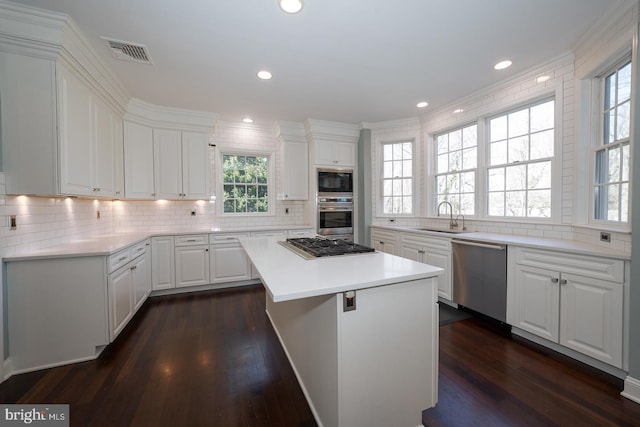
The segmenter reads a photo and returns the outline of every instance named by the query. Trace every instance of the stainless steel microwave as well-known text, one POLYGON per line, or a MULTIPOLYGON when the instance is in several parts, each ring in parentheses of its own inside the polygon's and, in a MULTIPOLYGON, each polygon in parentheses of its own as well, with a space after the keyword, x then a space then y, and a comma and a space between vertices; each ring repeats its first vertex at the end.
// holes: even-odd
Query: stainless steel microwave
POLYGON ((332 196, 345 195, 349 196, 353 194, 353 170, 339 169, 318 169, 317 174, 318 196, 332 196))

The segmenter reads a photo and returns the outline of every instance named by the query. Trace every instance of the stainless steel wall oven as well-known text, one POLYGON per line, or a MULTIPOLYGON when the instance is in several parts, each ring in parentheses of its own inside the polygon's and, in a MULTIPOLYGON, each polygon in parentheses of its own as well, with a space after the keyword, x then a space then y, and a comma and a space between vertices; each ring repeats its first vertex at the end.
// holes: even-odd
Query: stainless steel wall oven
POLYGON ((353 241, 353 223, 354 219, 353 196, 348 197, 318 197, 317 202, 317 207, 318 215, 317 219, 318 229, 318 234, 326 237, 353 241))

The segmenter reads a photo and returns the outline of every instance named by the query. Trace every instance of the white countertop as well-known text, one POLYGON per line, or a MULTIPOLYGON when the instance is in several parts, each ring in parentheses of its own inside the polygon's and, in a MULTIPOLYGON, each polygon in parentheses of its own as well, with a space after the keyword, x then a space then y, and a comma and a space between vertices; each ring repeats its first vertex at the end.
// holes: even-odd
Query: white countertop
POLYGON ((19 261, 35 259, 87 256, 102 256, 109 255, 127 247, 143 241, 148 238, 156 236, 179 235, 208 234, 263 232, 305 229, 314 227, 301 225, 285 226, 241 227, 216 227, 198 230, 187 231, 172 229, 157 230, 145 232, 131 232, 99 235, 84 239, 78 239, 74 241, 35 251, 14 254, 4 257, 2 261, 19 261))
POLYGON ((596 256, 600 256, 625 260, 630 260, 631 254, 623 251, 612 249, 599 245, 577 241, 504 234, 477 232, 451 233, 444 231, 429 231, 419 230, 418 227, 374 225, 372 227, 392 230, 397 231, 423 234, 435 237, 470 240, 492 243, 504 244, 516 246, 551 250, 566 251, 578 254, 596 256))
POLYGON ((443 269, 381 252, 317 258, 309 260, 303 258, 278 243, 283 238, 271 237, 249 237, 239 239, 252 262, 258 271, 266 288, 274 302, 278 302, 373 287, 442 275, 443 269))

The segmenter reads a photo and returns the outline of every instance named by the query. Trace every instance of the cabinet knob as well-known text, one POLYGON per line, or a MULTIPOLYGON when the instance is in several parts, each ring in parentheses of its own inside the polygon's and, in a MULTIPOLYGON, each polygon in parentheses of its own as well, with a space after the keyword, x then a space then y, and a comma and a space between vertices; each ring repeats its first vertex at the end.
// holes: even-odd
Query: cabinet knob
POLYGON ((552 277, 551 280, 552 283, 557 283, 559 282, 559 278, 557 277, 552 277))
POLYGON ((560 279, 559 282, 562 286, 563 285, 567 284, 567 279, 560 279))

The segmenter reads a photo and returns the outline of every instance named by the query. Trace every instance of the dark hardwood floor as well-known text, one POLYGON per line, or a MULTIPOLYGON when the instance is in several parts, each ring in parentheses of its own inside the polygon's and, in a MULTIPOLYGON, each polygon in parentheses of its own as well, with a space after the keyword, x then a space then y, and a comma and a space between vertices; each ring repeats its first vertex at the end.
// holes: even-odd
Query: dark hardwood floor
MULTIPOLYGON (((299 427, 316 425, 292 370, 264 312, 264 289, 260 286, 151 298, 118 338, 97 360, 15 376, 0 385, 0 403, 70 403, 71 426, 208 426, 241 427, 250 426, 299 427)), ((640 406, 619 396, 621 381, 496 329, 478 319, 472 318, 440 327, 440 346, 439 404, 422 414, 425 426, 640 426, 640 406)))

